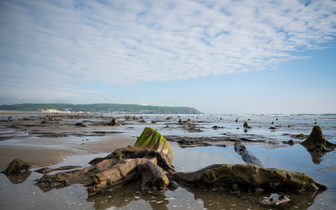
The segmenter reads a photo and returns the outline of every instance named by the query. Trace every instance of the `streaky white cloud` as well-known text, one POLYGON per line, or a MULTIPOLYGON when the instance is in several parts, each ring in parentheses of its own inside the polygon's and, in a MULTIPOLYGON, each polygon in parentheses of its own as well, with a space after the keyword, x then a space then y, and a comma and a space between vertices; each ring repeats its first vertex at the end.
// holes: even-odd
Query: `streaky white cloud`
POLYGON ((335 42, 336 26, 336 1, 329 0, 298 1, 294 0, 272 1, 243 1, 196 1, 191 0, 159 1, 150 0, 146 1, 67 1, 14 0, 0 2, 0 62, 1 87, 10 83, 7 94, 24 94, 28 87, 33 91, 52 82, 53 86, 48 87, 56 90, 57 95, 67 96, 84 91, 96 91, 82 88, 83 84, 93 81, 113 85, 125 85, 151 81, 169 81, 240 72, 273 69, 284 62, 304 58, 294 55, 295 52, 313 49, 322 49, 335 42), (20 86, 30 81, 30 85, 20 91, 13 86, 20 86))

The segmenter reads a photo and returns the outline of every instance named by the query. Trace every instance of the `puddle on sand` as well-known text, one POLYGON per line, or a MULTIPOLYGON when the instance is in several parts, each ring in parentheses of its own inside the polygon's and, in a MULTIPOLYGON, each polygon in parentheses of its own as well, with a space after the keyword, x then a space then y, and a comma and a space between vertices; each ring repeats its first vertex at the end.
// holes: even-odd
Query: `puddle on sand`
MULTIPOLYGON (((263 195, 254 195, 246 193, 241 193, 238 195, 200 189, 179 187, 173 191, 167 190, 157 195, 151 195, 140 193, 138 184, 129 184, 121 188, 110 191, 98 196, 88 196, 85 187, 81 185, 74 185, 60 189, 55 189, 45 193, 40 190, 35 184, 35 180, 43 176, 33 171, 30 176, 24 181, 18 184, 8 179, 4 174, 0 174, 0 204, 3 209, 98 209, 214 209, 258 209, 263 208, 257 204, 263 195)), ((334 178, 336 174, 335 170, 321 170, 336 165, 336 152, 329 153, 322 157, 319 164, 314 163, 310 154, 300 144, 285 148, 267 149, 258 145, 248 146, 246 148, 262 161, 266 168, 276 168, 307 173, 315 179, 328 186, 328 190, 319 194, 311 192, 302 195, 290 194, 288 195, 291 200, 285 208, 302 209, 333 209, 336 205, 336 183, 334 178)), ((234 150, 232 146, 224 147, 211 147, 181 148, 177 146, 172 146, 174 154, 174 159, 173 163, 179 171, 194 171, 214 163, 239 164, 244 164, 240 157, 234 150)), ((51 167, 54 168, 66 165, 76 165, 87 166, 87 162, 96 157, 101 157, 107 154, 95 154, 93 155, 77 155, 70 157, 65 161, 51 167)))

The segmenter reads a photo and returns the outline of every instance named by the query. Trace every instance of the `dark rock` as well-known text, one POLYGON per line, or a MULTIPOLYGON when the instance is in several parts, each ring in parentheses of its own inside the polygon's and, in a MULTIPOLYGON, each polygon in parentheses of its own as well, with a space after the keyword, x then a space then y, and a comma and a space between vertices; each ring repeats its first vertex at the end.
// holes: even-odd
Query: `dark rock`
MULTIPOLYGON (((107 125, 112 126, 119 126, 119 125, 116 118, 113 118, 110 123, 105 124, 107 125)), ((126 117, 125 116, 125 118, 126 118, 126 117)))
POLYGON ((85 124, 80 122, 81 123, 76 123, 75 126, 80 127, 87 127, 85 124))
POLYGON ((275 127, 271 127, 268 129, 273 129, 273 130, 277 128, 275 127))
POLYGON ((283 141, 284 144, 287 144, 291 146, 295 144, 295 143, 292 139, 288 141, 283 141))
POLYGON ((245 123, 244 121, 243 127, 246 128, 251 128, 246 121, 245 123))
POLYGON ((31 167, 28 163, 20 159, 14 159, 13 161, 9 163, 8 168, 7 166, 6 170, 2 171, 2 173, 9 175, 18 175, 24 173, 28 171, 30 171, 31 167))
POLYGON ((225 127, 221 127, 214 125, 216 126, 211 127, 215 130, 220 129, 220 128, 224 128, 225 127))
POLYGON ((292 138, 299 139, 304 139, 308 137, 307 135, 300 133, 302 134, 295 135, 291 135, 292 138))

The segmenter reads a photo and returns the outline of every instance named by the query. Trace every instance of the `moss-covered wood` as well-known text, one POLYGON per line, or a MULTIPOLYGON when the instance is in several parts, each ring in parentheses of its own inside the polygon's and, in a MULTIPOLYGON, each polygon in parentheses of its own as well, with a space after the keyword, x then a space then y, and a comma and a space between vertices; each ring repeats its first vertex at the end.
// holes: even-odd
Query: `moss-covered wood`
POLYGON ((140 187, 143 192, 150 192, 171 187, 176 189, 176 182, 182 185, 221 190, 234 191, 240 190, 255 191, 287 192, 288 191, 296 192, 308 190, 323 190, 327 187, 317 182, 306 174, 275 169, 266 169, 252 164, 240 165, 231 165, 223 164, 211 165, 200 170, 187 173, 179 172, 171 165, 173 154, 170 145, 163 136, 156 131, 150 128, 145 128, 143 132, 138 139, 134 146, 130 146, 116 150, 106 157, 94 159, 89 163, 93 165, 85 168, 84 169, 58 173, 54 175, 45 175, 36 183, 44 192, 56 188, 61 188, 73 184, 83 184, 87 185, 89 194, 94 194, 108 189, 122 186, 129 182, 138 181, 141 183, 140 187))
POLYGON ((150 151, 152 150, 157 151, 161 153, 166 156, 169 161, 170 164, 172 164, 173 158, 173 153, 171 147, 169 143, 160 133, 149 127, 146 127, 135 143, 135 148, 139 150, 146 150, 150 151))

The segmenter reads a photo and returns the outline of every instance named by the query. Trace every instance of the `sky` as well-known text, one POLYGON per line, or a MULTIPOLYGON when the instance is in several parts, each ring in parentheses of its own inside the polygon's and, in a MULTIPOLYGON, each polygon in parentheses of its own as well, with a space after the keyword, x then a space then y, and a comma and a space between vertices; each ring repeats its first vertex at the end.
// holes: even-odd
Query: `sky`
POLYGON ((113 103, 170 106, 186 106, 193 107, 204 113, 222 114, 249 113, 336 113, 336 0, 330 0, 177 0, 98 0, 94 1, 66 0, 0 0, 0 104, 33 103, 113 103))

